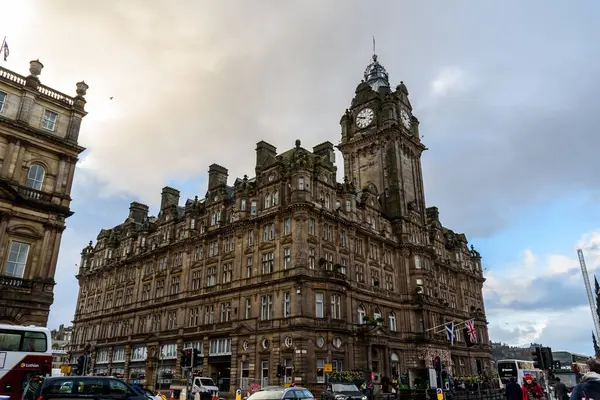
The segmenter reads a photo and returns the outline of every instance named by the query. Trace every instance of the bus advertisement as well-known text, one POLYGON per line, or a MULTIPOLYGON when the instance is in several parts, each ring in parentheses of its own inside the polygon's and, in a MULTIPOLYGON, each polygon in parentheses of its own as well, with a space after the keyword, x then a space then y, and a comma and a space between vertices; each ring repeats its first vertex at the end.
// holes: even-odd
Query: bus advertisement
POLYGON ((52 371, 52 351, 50 330, 43 327, 27 326, 19 326, 0 324, 0 395, 7 396, 11 399, 20 399, 23 389, 31 378, 35 376, 49 376, 52 371))
POLYGON ((500 360, 497 363, 498 375, 501 382, 504 386, 509 383, 511 378, 515 379, 518 384, 523 385, 524 381, 524 375, 529 374, 540 384, 544 385, 544 375, 542 370, 534 368, 533 361, 510 359, 500 360))

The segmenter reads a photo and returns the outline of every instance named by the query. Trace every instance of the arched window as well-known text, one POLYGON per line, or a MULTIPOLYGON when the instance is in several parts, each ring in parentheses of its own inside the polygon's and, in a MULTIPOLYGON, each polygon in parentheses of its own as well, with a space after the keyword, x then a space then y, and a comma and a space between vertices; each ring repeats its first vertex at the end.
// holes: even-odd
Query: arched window
POLYGON ((377 323, 377 324, 381 324, 381 322, 377 321, 380 320, 382 317, 381 311, 377 308, 376 308, 373 314, 373 319, 378 322, 377 323))
POLYGON ((395 313, 392 311, 390 311, 389 316, 389 320, 388 327, 390 331, 394 331, 394 333, 397 329, 397 322, 395 313))
POLYGON ((278 205, 279 198, 278 196, 278 192, 276 189, 273 193, 272 205, 274 206, 278 205))
POLYGON ((266 209, 271 207, 271 195, 272 194, 268 193, 265 195, 264 202, 264 208, 266 209))
POLYGON ((37 164, 32 164, 29 168, 26 186, 33 189, 38 190, 42 190, 43 183, 45 176, 45 169, 41 165, 37 164))
POLYGON ((326 194, 325 197, 325 207, 326 209, 330 209, 330 198, 329 194, 326 194))
POLYGON ((363 305, 359 305, 358 310, 358 324, 364 324, 365 313, 365 309, 363 305))

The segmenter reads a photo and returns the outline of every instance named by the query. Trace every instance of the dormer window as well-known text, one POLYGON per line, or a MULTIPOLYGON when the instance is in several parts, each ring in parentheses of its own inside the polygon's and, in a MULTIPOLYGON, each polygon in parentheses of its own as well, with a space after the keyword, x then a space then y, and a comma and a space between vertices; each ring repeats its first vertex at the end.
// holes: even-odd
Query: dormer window
POLYGON ((251 205, 251 215, 256 215, 257 213, 257 202, 256 200, 252 200, 251 205))
POLYGON ((305 184, 304 177, 299 177, 298 184, 298 190, 305 190, 305 184))
POLYGON ((241 199, 241 203, 240 210, 242 211, 246 211, 247 206, 247 202, 246 199, 241 199))
POLYGON ((326 209, 330 209, 330 198, 329 194, 326 194, 325 197, 325 207, 326 209))
POLYGON ((265 195, 264 202, 264 208, 267 209, 271 207, 271 195, 272 194, 268 193, 265 195))
POLYGON ((195 220, 193 217, 190 221, 190 229, 193 230, 195 229, 195 220))
POLYGON ((346 212, 350 212, 351 210, 351 202, 350 200, 346 200, 345 203, 346 212))

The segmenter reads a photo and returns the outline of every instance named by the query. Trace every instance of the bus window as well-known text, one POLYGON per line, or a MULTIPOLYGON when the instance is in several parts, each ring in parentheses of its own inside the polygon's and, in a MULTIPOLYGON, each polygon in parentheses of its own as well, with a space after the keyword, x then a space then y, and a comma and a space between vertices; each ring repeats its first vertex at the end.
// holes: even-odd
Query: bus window
POLYGON ((19 351, 21 342, 21 333, 17 331, 2 331, 0 334, 0 351, 19 351))
POLYGON ((21 351, 30 352, 45 352, 47 349, 47 339, 45 333, 41 332, 24 332, 24 337, 22 346, 21 351))

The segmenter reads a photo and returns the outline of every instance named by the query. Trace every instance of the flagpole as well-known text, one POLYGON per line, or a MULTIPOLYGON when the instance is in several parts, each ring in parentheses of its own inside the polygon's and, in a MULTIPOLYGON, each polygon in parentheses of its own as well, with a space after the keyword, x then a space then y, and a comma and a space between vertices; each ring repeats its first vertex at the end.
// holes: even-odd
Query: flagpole
POLYGON ((454 320, 446 322, 443 324, 438 325, 433 327, 426 330, 424 331, 427 332, 437 329, 441 327, 445 327, 447 323, 454 322, 455 325, 459 325, 468 321, 472 320, 474 318, 471 318, 457 323, 454 320))

